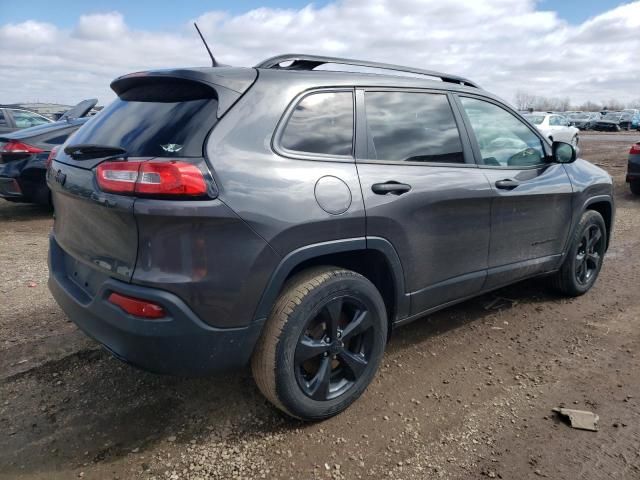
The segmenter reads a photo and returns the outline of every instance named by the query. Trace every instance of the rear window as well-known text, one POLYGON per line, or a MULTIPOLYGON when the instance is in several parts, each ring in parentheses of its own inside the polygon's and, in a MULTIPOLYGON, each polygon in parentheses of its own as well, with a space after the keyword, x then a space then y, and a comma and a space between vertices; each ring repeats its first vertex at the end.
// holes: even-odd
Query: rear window
POLYGON ((216 122, 217 100, 213 98, 205 98, 171 102, 159 101, 140 101, 140 96, 136 96, 137 100, 124 100, 119 98, 84 125, 74 136, 72 141, 74 145, 83 144, 107 145, 124 148, 130 156, 141 157, 202 157, 205 138, 216 122))

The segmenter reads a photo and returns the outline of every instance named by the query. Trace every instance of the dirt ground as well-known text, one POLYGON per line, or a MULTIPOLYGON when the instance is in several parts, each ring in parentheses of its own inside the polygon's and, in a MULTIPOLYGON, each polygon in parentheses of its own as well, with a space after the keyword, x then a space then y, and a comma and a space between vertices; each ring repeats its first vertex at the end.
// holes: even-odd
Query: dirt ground
POLYGON ((394 332, 379 374, 361 399, 343 414, 319 424, 303 424, 284 417, 262 399, 247 370, 213 378, 188 379, 159 376, 139 371, 112 358, 68 322, 47 291, 46 253, 51 213, 36 207, 0 202, 0 478, 35 479, 104 478, 108 479, 307 478, 475 479, 490 478, 519 479, 640 479, 640 198, 632 197, 623 181, 629 144, 640 139, 640 134, 582 135, 582 156, 608 170, 616 180, 617 216, 613 241, 597 284, 587 296, 568 300, 549 292, 543 279, 524 282, 434 314, 394 332), (572 429, 551 412, 558 406, 594 411, 600 416, 598 433, 572 429))

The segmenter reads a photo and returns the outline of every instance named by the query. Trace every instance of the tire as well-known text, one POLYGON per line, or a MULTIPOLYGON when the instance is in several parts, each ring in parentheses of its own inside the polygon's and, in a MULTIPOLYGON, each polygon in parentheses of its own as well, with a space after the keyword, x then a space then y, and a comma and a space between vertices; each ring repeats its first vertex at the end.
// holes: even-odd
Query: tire
POLYGON ((635 182, 630 182, 630 188, 631 192, 635 195, 639 195, 640 197, 640 181, 633 181, 635 182))
POLYGON ((594 284, 601 270, 607 243, 607 234, 605 222, 600 213, 592 210, 584 212, 572 236, 566 258, 561 268, 552 278, 552 286, 561 293, 567 296, 574 297, 585 294, 594 284))
POLYGON ((307 421, 323 420, 342 412, 360 396, 373 379, 383 355, 387 339, 387 316, 384 301, 375 286, 360 274, 337 267, 315 267, 299 273, 288 281, 273 308, 252 357, 251 369, 258 388, 271 403, 290 416, 307 421))

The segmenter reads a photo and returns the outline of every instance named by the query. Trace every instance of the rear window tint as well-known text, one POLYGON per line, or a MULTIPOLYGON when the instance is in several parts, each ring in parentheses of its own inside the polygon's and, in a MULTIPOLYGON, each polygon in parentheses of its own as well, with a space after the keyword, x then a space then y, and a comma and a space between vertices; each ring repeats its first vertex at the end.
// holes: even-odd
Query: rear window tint
POLYGON ((73 137, 72 144, 94 144, 114 146, 126 149, 130 156, 193 157, 202 157, 206 135, 216 123, 217 99, 209 98, 171 102, 123 100, 119 98, 84 125, 73 137))
POLYGON ((314 154, 320 154, 338 156, 351 156, 353 147, 353 97, 352 92, 323 92, 309 95, 305 97, 298 103, 289 119, 280 141, 281 146, 289 150, 314 154))

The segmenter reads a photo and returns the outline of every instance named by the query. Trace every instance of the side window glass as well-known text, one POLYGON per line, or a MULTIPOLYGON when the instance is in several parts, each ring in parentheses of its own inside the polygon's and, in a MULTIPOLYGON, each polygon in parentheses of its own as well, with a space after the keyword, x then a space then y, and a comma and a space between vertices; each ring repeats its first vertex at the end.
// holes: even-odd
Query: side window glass
POLYGON ((6 127, 7 125, 7 123, 4 114, 2 110, 0 110, 0 126, 2 127, 6 127))
POLYGON ((298 103, 288 121, 280 141, 281 146, 289 150, 308 153, 341 156, 351 156, 353 148, 353 92, 322 92, 308 95, 298 103))
POLYGON ((28 112, 13 110, 12 114, 17 127, 20 128, 27 128, 47 123, 50 123, 42 117, 35 115, 31 114, 28 112))
POLYGON ((545 155, 541 140, 521 121, 510 113, 494 104, 478 99, 467 97, 459 97, 470 122, 481 151, 482 161, 485 165, 509 167, 535 166, 544 163, 545 155))
POLYGON ((368 132, 368 157, 375 160, 448 163, 465 163, 462 144, 452 110, 446 95, 412 92, 366 92, 365 101, 368 132))

